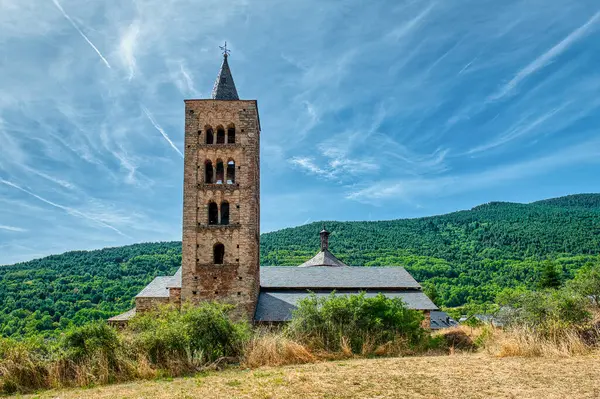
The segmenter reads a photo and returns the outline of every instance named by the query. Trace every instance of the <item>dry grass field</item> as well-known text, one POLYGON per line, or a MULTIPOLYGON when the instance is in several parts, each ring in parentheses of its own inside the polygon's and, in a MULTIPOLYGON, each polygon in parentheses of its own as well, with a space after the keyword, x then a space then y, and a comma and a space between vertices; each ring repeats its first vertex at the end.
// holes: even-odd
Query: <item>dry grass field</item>
POLYGON ((498 358, 483 354, 474 354, 335 361, 293 366, 260 368, 253 370, 232 369, 204 374, 193 377, 164 380, 144 381, 95 388, 52 391, 21 397, 46 399, 101 398, 274 398, 300 399, 309 398, 540 398, 548 399, 555 398, 600 398, 600 352, 591 355, 570 357, 498 358))

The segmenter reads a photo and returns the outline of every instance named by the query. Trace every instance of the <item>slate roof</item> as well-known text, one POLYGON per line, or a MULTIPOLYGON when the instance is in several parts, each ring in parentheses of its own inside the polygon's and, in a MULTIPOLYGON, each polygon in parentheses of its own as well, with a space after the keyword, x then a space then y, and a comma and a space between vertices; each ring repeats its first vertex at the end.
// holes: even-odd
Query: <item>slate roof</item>
POLYGON ((126 321, 132 318, 136 313, 136 308, 133 308, 129 310, 128 311, 113 317, 109 318, 108 321, 117 321, 115 322, 122 321, 126 321))
POLYGON ((136 295, 136 298, 169 298, 169 288, 181 288, 181 266, 173 276, 163 276, 155 277, 155 279, 143 289, 140 293, 136 295))
POLYGON ((236 89, 232 75, 228 63, 228 57, 227 53, 224 53, 224 58, 218 75, 214 85, 211 97, 216 100, 239 100, 238 94, 236 89))
POLYGON ((300 267, 262 266, 260 270, 260 287, 266 289, 342 289, 346 288, 359 290, 364 289, 393 289, 397 290, 408 289, 420 289, 421 287, 415 279, 402 267, 391 266, 387 267, 362 267, 358 266, 338 267, 322 266, 300 267))
POLYGON ((329 266, 332 267, 343 267, 348 266, 335 257, 328 249, 323 249, 319 253, 309 260, 300 265, 299 267, 329 266))
MULTIPOLYGON (((271 291, 265 291, 260 293, 255 314, 255 321, 266 322, 282 322, 291 320, 292 312, 296 307, 298 302, 311 294, 307 291, 281 292, 271 291)), ((387 291, 382 293, 389 298, 401 298, 406 304, 408 308, 420 310, 438 310, 437 306, 421 291, 417 290, 412 290, 408 291, 387 291)), ((345 295, 358 294, 359 290, 350 290, 346 291, 336 291, 336 295, 345 295)), ((328 296, 332 292, 317 292, 314 294, 318 297, 328 296)), ((366 297, 373 297, 377 295, 377 292, 366 292, 366 297)))
POLYGON ((457 326, 459 323, 450 317, 446 312, 440 311, 430 311, 430 328, 433 330, 452 327, 457 326))

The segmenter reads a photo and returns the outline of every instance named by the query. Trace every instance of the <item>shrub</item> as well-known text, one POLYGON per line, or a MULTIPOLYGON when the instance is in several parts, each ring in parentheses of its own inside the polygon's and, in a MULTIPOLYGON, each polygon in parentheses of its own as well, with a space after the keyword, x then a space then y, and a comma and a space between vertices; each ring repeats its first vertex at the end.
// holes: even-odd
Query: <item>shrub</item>
POLYGON ((519 290, 504 290, 497 298, 498 303, 503 306, 499 315, 508 327, 523 327, 538 330, 542 332, 552 333, 558 329, 582 326, 591 320, 591 314, 587 309, 589 303, 586 298, 568 289, 533 291, 519 290))
POLYGON ((130 323, 130 334, 129 339, 137 352, 146 355, 151 364, 170 369, 176 374, 188 369, 193 369, 208 362, 212 362, 222 358, 239 357, 242 353, 244 344, 250 333, 247 323, 235 323, 231 321, 228 315, 233 306, 214 303, 203 303, 196 306, 184 306, 180 312, 167 307, 151 312, 136 316, 130 323))
POLYGON ((74 361, 79 361, 101 353, 103 353, 112 358, 116 357, 116 351, 119 346, 119 338, 115 329, 109 326, 103 321, 89 323, 78 327, 73 327, 66 331, 60 342, 60 347, 65 353, 68 358, 74 361))
POLYGON ((96 321, 81 326, 69 328, 59 342, 59 357, 51 365, 51 373, 54 385, 60 386, 65 385, 74 385, 85 386, 99 383, 103 384, 116 381, 124 381, 136 376, 135 365, 128 357, 126 351, 116 330, 102 321, 96 321))
POLYGON ((596 264, 588 263, 578 271, 574 279, 568 282, 567 286, 575 292, 590 299, 597 308, 600 308, 600 263, 596 264))
POLYGON ((213 303, 204 303, 198 306, 185 308, 181 315, 182 321, 187 331, 189 337, 190 347, 193 352, 202 353, 207 361, 214 361, 220 358, 227 357, 237 357, 241 355, 243 351, 244 343, 250 338, 250 329, 248 323, 235 323, 230 320, 228 313, 233 310, 233 306, 213 303))
POLYGON ((408 309, 399 298, 389 298, 380 293, 374 297, 368 297, 363 293, 356 295, 337 295, 333 293, 326 297, 318 297, 314 294, 300 301, 287 330, 292 337, 316 349, 338 352, 370 354, 383 352, 390 353, 381 347, 384 345, 399 351, 399 345, 405 348, 421 344, 424 336, 424 330, 420 327, 423 317, 420 312, 408 309))

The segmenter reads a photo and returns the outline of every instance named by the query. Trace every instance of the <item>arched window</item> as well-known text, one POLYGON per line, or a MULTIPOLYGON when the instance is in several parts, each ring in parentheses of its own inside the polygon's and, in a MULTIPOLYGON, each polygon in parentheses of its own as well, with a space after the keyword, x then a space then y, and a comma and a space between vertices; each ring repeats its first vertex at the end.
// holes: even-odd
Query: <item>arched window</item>
POLYGON ((228 126, 227 133, 227 143, 230 144, 234 144, 235 142, 235 128, 233 124, 232 124, 228 126))
POLYGON ((221 225, 228 225, 229 223, 229 204, 226 200, 221 203, 221 225))
POLYGON ((206 160, 205 163, 205 178, 204 183, 209 184, 213 183, 214 172, 213 169, 212 161, 210 160, 206 160))
POLYGON ((218 207, 217 203, 213 202, 210 202, 208 208, 208 224, 210 225, 214 225, 218 224, 218 207))
POLYGON ((226 179, 226 183, 229 184, 234 184, 235 182, 235 163, 233 160, 229 160, 227 164, 226 179))
POLYGON ((207 129, 206 127, 206 144, 213 144, 214 142, 214 136, 212 128, 208 127, 207 129))
POLYGON ((213 248, 213 263, 216 264, 223 264, 224 258, 224 254, 225 250, 224 245, 220 243, 216 243, 213 248))
POLYGON ((223 127, 222 126, 218 126, 220 127, 217 127, 217 138, 216 143, 219 144, 225 144, 225 131, 223 127))
POLYGON ((224 168, 223 161, 220 159, 218 159, 216 165, 216 184, 223 184, 224 180, 224 168))

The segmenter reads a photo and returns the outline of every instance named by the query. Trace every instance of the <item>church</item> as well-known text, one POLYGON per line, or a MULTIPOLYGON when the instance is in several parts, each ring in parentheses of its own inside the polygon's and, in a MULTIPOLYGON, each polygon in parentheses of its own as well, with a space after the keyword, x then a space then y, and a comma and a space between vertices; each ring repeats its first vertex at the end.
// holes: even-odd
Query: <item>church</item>
POLYGON ((135 297, 135 309, 109 319, 112 325, 123 325, 138 312, 143 312, 161 304, 180 306, 182 302, 218 301, 235 305, 234 317, 260 323, 279 323, 289 321, 298 302, 312 293, 318 296, 328 295, 333 291, 340 296, 365 292, 368 297, 382 293, 387 296, 401 298, 408 307, 422 311, 425 316, 424 326, 429 327, 430 315, 438 307, 423 293, 421 285, 401 266, 375 267, 347 266, 329 251, 329 232, 324 229, 320 232, 321 248, 313 258, 296 267, 260 266, 259 252, 260 238, 260 122, 256 100, 240 100, 228 62, 229 51, 224 48, 222 65, 216 79, 210 99, 185 100, 185 119, 182 260, 182 266, 173 276, 158 276, 135 297))

